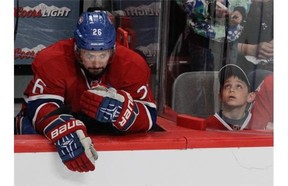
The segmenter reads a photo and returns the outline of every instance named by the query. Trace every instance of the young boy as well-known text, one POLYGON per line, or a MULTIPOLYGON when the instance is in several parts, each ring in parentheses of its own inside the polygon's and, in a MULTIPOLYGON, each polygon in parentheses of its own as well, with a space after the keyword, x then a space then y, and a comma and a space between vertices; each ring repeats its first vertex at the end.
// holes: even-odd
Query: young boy
POLYGON ((233 64, 229 64, 222 67, 219 71, 219 76, 218 74, 220 85, 219 98, 221 103, 221 107, 220 111, 211 116, 207 118, 206 123, 207 128, 217 129, 224 130, 241 130, 245 129, 248 125, 252 115, 250 111, 250 105, 254 100, 256 95, 246 74, 239 66, 233 64))

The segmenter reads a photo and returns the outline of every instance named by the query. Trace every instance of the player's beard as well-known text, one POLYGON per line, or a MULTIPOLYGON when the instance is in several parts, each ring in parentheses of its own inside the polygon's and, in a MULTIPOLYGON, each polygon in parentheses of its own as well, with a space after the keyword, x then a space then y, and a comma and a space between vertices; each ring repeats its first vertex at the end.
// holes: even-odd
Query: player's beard
POLYGON ((112 53, 112 54, 108 60, 108 62, 106 66, 102 68, 92 68, 94 67, 88 68, 86 69, 82 63, 80 63, 86 74, 88 73, 89 74, 89 78, 90 76, 93 80, 100 79, 98 78, 102 76, 102 75, 110 65, 112 62, 114 55, 114 53, 112 53))
POLYGON ((105 69, 107 67, 103 68, 88 68, 87 71, 93 76, 97 76, 102 73, 105 69))
POLYGON ((84 72, 86 77, 90 80, 99 80, 104 72, 106 71, 107 67, 106 65, 106 67, 105 69, 104 67, 102 71, 93 72, 95 71, 87 69, 86 69, 83 64, 79 61, 76 62, 76 63, 84 72))
POLYGON ((84 71, 87 77, 92 80, 96 80, 100 79, 102 75, 106 70, 107 68, 102 69, 101 71, 96 71, 98 72, 93 71, 91 72, 90 70, 83 67, 82 68, 84 71))
POLYGON ((78 56, 76 52, 75 54, 76 60, 76 64, 83 70, 87 78, 91 80, 99 80, 101 77, 105 72, 112 62, 114 55, 114 53, 111 55, 108 61, 108 63, 106 67, 101 70, 96 70, 96 68, 88 68, 87 70, 83 64, 83 63, 80 58, 79 55, 78 56))

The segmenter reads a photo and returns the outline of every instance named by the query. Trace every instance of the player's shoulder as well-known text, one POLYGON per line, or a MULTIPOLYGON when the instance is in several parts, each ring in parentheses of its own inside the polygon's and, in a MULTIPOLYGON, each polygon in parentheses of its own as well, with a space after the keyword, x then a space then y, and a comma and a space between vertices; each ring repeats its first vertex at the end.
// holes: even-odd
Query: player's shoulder
POLYGON ((49 46, 38 53, 32 63, 33 70, 35 71, 35 70, 41 73, 52 73, 56 71, 61 70, 61 72, 64 72, 66 68, 67 69, 72 70, 75 59, 74 52, 74 40, 72 39, 64 39, 66 40, 61 40, 49 46))
POLYGON ((131 49, 129 49, 121 45, 117 45, 116 47, 116 51, 115 60, 117 65, 120 65, 125 68, 137 70, 141 70, 146 73, 145 71, 149 69, 149 67, 146 60, 143 55, 140 55, 139 52, 137 52, 131 49))
POLYGON ((116 87, 119 88, 135 86, 141 86, 146 83, 149 82, 150 78, 150 69, 145 59, 137 53, 132 50, 125 47, 119 45, 119 46, 116 47, 116 51, 112 62, 107 74, 106 75, 107 80, 116 87))
POLYGON ((74 46, 74 39, 70 38, 68 39, 66 39, 60 40, 56 42, 45 48, 39 52, 37 53, 36 58, 44 58, 40 60, 43 60, 48 59, 53 57, 58 56, 56 57, 70 55, 72 52, 73 54, 74 46))

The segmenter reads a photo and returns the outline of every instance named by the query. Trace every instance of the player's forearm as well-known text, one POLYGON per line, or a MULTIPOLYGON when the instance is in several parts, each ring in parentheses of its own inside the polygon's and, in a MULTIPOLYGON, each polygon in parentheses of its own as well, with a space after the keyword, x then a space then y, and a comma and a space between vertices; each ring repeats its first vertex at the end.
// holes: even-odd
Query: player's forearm
POLYGON ((49 117, 49 114, 53 112, 54 111, 59 108, 55 103, 51 102, 49 103, 45 103, 41 105, 36 109, 32 122, 35 127, 36 131, 40 133, 43 133, 44 128, 57 116, 55 115, 49 117))
POLYGON ((143 104, 140 102, 135 102, 138 108, 138 112, 137 116, 131 127, 126 131, 130 133, 141 132, 146 132, 150 130, 156 123, 156 121, 157 113, 156 108, 152 108, 143 104))

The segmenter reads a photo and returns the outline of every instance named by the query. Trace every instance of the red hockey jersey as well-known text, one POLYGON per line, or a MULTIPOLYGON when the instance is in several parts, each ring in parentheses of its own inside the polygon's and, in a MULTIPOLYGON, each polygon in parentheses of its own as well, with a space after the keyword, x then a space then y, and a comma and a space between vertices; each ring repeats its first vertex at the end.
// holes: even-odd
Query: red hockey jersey
POLYGON ((241 125, 237 125, 234 123, 230 123, 232 124, 227 123, 219 114, 220 113, 215 113, 214 115, 207 118, 205 122, 207 128, 211 129, 226 130, 231 130, 229 131, 236 130, 244 130, 249 123, 251 118, 251 113, 249 112, 243 120, 243 123, 241 125))
MULTIPOLYGON (((56 43, 39 52, 37 56, 32 64, 32 68, 34 73, 34 77, 24 92, 26 103, 38 100, 41 104, 30 113, 33 125, 35 125, 38 132, 42 132, 45 126, 38 125, 38 121, 50 112, 61 105, 61 103, 71 106, 73 114, 80 111, 80 97, 83 92, 91 88, 91 82, 90 85, 84 72, 76 61, 76 58, 74 52, 74 39, 66 39, 56 43)), ((149 86, 150 78, 150 70, 145 60, 139 55, 133 51, 117 44, 116 49, 111 64, 108 65, 106 70, 102 76, 97 80, 100 82, 118 89, 124 90, 130 94, 139 108, 139 114, 134 124, 129 130, 134 131, 145 131, 150 130, 156 119, 156 104, 149 86)))

